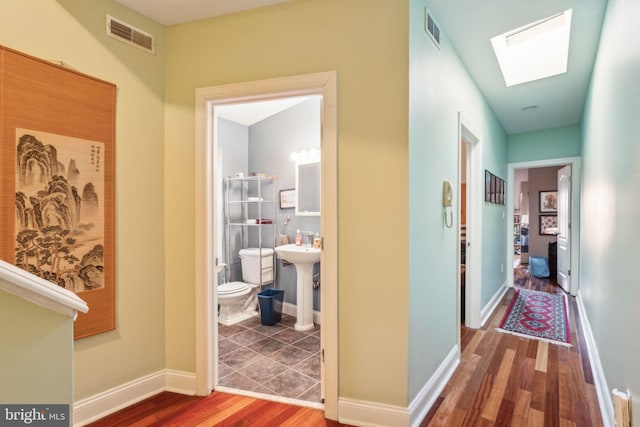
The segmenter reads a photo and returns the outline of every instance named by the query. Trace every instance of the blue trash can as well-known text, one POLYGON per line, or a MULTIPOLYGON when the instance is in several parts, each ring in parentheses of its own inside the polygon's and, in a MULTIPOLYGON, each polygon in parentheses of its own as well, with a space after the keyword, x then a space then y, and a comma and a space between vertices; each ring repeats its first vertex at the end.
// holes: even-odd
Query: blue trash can
POLYGON ((530 257, 529 262, 530 270, 530 274, 535 277, 542 278, 548 278, 550 275, 549 266, 547 257, 530 257))
POLYGON ((266 290, 258 293, 258 298, 262 325, 271 326, 280 321, 281 317, 284 294, 285 290, 271 289, 266 290))

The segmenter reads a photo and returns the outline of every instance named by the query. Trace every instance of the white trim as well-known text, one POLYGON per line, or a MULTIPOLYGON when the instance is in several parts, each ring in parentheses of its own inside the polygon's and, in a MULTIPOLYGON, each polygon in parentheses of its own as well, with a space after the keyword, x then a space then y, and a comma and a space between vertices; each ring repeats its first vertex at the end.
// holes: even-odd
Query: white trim
POLYGON ((509 289, 507 282, 504 282, 501 286, 492 297, 489 302, 485 305, 481 311, 481 328, 487 322, 500 302, 502 298, 509 289))
MULTIPOLYGON (((482 164, 483 156, 482 152, 483 146, 479 131, 459 111, 458 116, 458 164, 460 164, 461 145, 464 141, 468 147, 467 170, 467 198, 470 202, 467 207, 467 235, 465 287, 466 295, 465 322, 468 327, 475 328, 480 328, 481 322, 482 252, 481 244, 482 239, 484 188, 484 174, 482 164)), ((461 289, 460 274, 457 274, 458 285, 457 290, 461 289)), ((461 182, 461 173, 458 169, 458 182, 461 182)), ((458 344, 460 344, 460 331, 458 327, 458 344)), ((459 306, 461 298, 457 297, 459 306)))
MULTIPOLYGON (((566 158, 559 158, 526 162, 508 163, 508 182, 513 183, 514 182, 515 169, 524 169, 557 166, 571 165, 572 172, 571 201, 571 235, 570 239, 571 249, 571 285, 570 293, 575 296, 579 290, 580 252, 580 209, 581 187, 581 157, 570 157, 566 158)), ((505 257, 505 265, 512 265, 513 257, 513 227, 514 195, 513 188, 507 193, 507 212, 511 219, 506 222, 507 234, 506 232, 507 249, 505 257)), ((513 274, 507 274, 508 285, 513 287, 513 274)), ((511 272, 511 269, 506 269, 507 272, 511 272)))
MULTIPOLYGON (((284 302, 282 308, 282 312, 285 314, 290 315, 295 317, 297 314, 297 306, 294 304, 286 302, 284 302)), ((313 322, 316 324, 321 324, 321 312, 319 311, 314 310, 313 315, 313 322)))
POLYGON ((119 410, 127 407, 164 391, 170 391, 182 394, 195 395, 195 374, 186 372, 165 369, 139 378, 84 399, 79 400, 74 403, 74 427, 84 426, 119 410))
POLYGON ((580 321, 589 357, 600 409, 601 414, 604 427, 613 427, 615 423, 613 402, 610 397, 609 390, 595 340, 586 312, 583 299, 578 290, 576 297, 580 321))
POLYGON ((455 345, 437 370, 411 403, 409 406, 410 420, 410 425, 414 427, 419 426, 446 385, 451 378, 460 362, 460 347, 455 345))
POLYGON ((339 422, 351 425, 413 427, 418 427, 452 376, 460 361, 460 348, 456 343, 449 353, 433 375, 410 404, 408 408, 380 403, 347 398, 339 398, 338 404, 339 422))
POLYGON ((159 371, 121 385, 81 400, 74 402, 74 426, 83 426, 119 410, 132 405, 138 402, 163 391, 165 386, 165 375, 164 371, 159 371))
POLYGON ((373 427, 382 427, 395 426, 400 427, 405 426, 409 426, 410 420, 410 416, 409 409, 398 406, 358 400, 346 398, 339 398, 338 404, 339 422, 344 424, 373 427))
POLYGON ((165 369, 166 378, 165 379, 165 391, 188 395, 196 395, 196 378, 194 373, 169 369, 165 369))
POLYGON ((214 320, 214 304, 216 300, 216 275, 213 271, 213 261, 216 257, 215 236, 215 202, 214 167, 215 163, 213 118, 215 105, 273 99, 305 95, 322 95, 322 134, 321 138, 322 172, 321 228, 323 235, 323 249, 321 257, 321 274, 323 282, 321 289, 322 317, 321 342, 324 353, 324 361, 321 365, 322 391, 325 401, 325 418, 337 420, 338 394, 338 268, 337 161, 337 75, 335 71, 202 88, 196 88, 195 105, 195 254, 196 372, 197 394, 207 395, 217 383, 217 370, 213 367, 217 359, 217 324, 214 320))
POLYGON ((87 304, 74 293, 15 266, 5 261, 0 260, 0 289, 58 313, 74 319, 76 319, 78 311, 87 313, 89 309, 87 304))

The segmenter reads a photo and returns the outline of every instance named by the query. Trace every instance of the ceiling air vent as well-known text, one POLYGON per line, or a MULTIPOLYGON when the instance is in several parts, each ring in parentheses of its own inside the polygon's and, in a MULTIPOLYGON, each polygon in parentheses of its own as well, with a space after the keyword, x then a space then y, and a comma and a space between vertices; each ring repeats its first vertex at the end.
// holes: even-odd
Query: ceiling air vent
POLYGON ((440 48, 440 29, 433 19, 430 11, 425 7, 425 30, 429 35, 432 40, 435 44, 438 49, 440 48))
POLYGON ((111 16, 107 15, 107 35, 114 38, 138 47, 145 50, 150 53, 154 54, 155 44, 154 36, 151 35, 111 16))

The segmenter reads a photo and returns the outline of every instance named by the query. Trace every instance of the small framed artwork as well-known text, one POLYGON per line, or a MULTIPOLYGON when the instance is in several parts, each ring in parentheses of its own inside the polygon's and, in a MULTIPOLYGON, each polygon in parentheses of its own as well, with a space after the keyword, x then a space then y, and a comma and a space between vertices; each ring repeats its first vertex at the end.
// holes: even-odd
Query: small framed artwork
POLYGON ((491 174, 491 187, 490 202, 492 203, 496 203, 497 201, 497 178, 495 175, 491 174))
POLYGON ((295 189, 287 189, 283 190, 280 190, 279 195, 280 193, 280 209, 294 208, 295 206, 295 189))
POLYGON ((506 200, 505 196, 506 188, 506 184, 504 180, 496 176, 487 170, 485 170, 485 202, 497 204, 504 205, 506 200))
POLYGON ((485 200, 486 202, 490 202, 491 200, 490 196, 491 192, 491 178, 492 174, 487 170, 485 170, 485 200))
POLYGON ((539 191, 539 213, 557 213, 557 191, 539 191))
POLYGON ((552 235, 554 236, 558 234, 558 223, 556 215, 539 215, 539 235, 552 235))

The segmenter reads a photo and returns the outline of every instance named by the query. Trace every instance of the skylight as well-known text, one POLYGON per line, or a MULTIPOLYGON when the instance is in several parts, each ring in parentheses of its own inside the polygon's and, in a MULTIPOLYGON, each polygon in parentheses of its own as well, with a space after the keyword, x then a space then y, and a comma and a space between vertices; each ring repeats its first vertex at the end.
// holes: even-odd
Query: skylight
POLYGON ((572 9, 569 9, 561 13, 510 31, 492 38, 491 41, 501 69, 506 85, 511 86, 560 74, 565 73, 567 68, 572 9))

